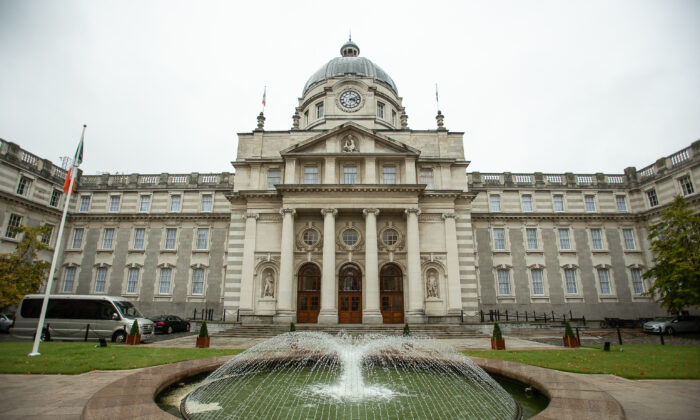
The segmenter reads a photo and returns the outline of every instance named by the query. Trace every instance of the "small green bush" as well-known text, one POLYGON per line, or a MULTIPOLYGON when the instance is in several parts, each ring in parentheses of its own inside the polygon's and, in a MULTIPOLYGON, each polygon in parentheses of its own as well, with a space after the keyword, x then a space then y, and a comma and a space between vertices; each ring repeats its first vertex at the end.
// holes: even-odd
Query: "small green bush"
POLYGON ((201 326, 200 328, 199 335, 197 335, 201 338, 207 337, 209 336, 206 321, 203 321, 201 326))
POLYGON ((411 335, 409 326, 407 323, 404 325, 403 332, 403 336, 409 336, 411 335))
POLYGON ((138 324, 136 320, 135 319, 131 327, 129 334, 133 336, 141 334, 140 333, 138 324))
POLYGON ((494 323, 492 338, 497 340, 501 340, 503 339, 502 334, 500 327, 498 323, 494 323))
POLYGON ((290 322, 290 330, 288 331, 293 332, 297 331, 296 330, 296 328, 294 322, 290 322))
POLYGON ((565 333, 564 337, 570 338, 574 338, 576 337, 569 322, 570 321, 565 321, 565 333))

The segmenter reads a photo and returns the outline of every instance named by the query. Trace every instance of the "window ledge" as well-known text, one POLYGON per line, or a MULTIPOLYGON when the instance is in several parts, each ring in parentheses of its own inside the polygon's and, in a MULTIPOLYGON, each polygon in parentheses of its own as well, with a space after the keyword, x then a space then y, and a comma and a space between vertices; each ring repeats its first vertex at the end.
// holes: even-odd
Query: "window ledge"
POLYGON ((549 296, 535 295, 531 295, 531 302, 534 303, 545 303, 550 301, 550 297, 549 296))
POLYGON ((145 253, 145 249, 130 249, 129 248, 128 253, 145 253))
POLYGON ((652 300, 650 296, 637 295, 633 295, 632 298, 633 301, 642 302, 647 302, 652 300))
POLYGON ((137 297, 140 295, 137 293, 132 293, 124 292, 126 293, 122 293, 121 296, 126 297, 137 297))
POLYGON ((160 253, 171 253, 175 254, 177 253, 177 249, 162 249, 161 248, 160 253))
POLYGON ((198 253, 206 254, 210 252, 210 250, 208 249, 193 249, 192 252, 193 254, 198 253))
POLYGON ((99 253, 109 253, 114 252, 114 249, 97 249, 96 252, 99 253))
POLYGON ((2 237, 2 241, 14 243, 19 243, 20 241, 21 240, 16 238, 2 237))
POLYGON ((641 254, 642 252, 642 250, 638 249, 624 249, 623 251, 624 253, 637 254, 641 254))
POLYGON ((62 252, 81 252, 84 250, 81 248, 69 248, 67 249, 66 249, 62 252))
POLYGON ((544 252, 544 250, 542 249, 526 249, 526 253, 535 254, 543 254, 544 252))
POLYGON ((492 253, 497 254, 509 254, 511 253, 510 250, 498 250, 494 249, 493 251, 492 249, 492 253))
POLYGON ((515 296, 513 295, 500 295, 498 296, 497 297, 498 301, 504 303, 515 303, 515 296))
POLYGON ((564 254, 577 254, 577 251, 573 249, 568 249, 564 250, 560 249, 559 252, 559 253, 564 254))
POLYGON ((591 249, 592 253, 597 254, 595 253, 601 254, 605 254, 609 253, 609 250, 607 249, 591 249))
POLYGON ((205 296, 203 295, 189 295, 186 297, 186 301, 191 302, 204 302, 205 300, 205 296))
POLYGON ((583 303, 584 301, 584 297, 582 296, 565 296, 565 301, 568 303, 583 303))
POLYGON ((155 296, 154 297, 154 301, 172 301, 172 295, 157 295, 155 296))
POLYGON ((616 302, 618 301, 618 297, 615 295, 600 295, 599 298, 601 302, 616 302))

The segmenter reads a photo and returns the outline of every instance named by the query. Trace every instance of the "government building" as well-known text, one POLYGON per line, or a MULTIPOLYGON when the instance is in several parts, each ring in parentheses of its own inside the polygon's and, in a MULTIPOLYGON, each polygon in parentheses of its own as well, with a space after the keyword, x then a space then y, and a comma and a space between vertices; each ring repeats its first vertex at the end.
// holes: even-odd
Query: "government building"
POLYGON ((213 310, 215 319, 238 320, 243 323, 454 323, 478 321, 480 311, 569 314, 590 319, 650 317, 666 312, 645 293, 651 285, 641 276, 652 264, 647 232, 676 194, 684 196, 695 210, 699 209, 700 140, 639 170, 630 166, 618 174, 588 173, 469 173, 462 132, 448 131, 439 111, 434 129, 412 130, 396 84, 384 70, 363 56, 351 40, 342 46, 339 54, 307 79, 289 130, 267 131, 261 112, 255 131, 238 135, 238 149, 231 173, 81 175, 71 202, 62 244, 55 241, 65 196, 62 191, 65 170, 5 139, 0 146, 0 253, 13 252, 19 239, 9 229, 19 225, 53 225, 53 235, 41 239, 50 247, 39 256, 49 262, 54 249, 60 254, 53 294, 112 294, 130 298, 147 315, 171 313, 189 317, 196 310, 213 310))

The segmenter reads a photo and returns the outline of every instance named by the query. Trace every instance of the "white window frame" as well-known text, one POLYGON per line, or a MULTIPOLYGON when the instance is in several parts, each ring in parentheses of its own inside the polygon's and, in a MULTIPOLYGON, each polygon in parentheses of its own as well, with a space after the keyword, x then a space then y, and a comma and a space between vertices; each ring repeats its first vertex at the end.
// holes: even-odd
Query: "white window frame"
POLYGON ((655 188, 650 188, 644 191, 645 199, 646 204, 648 208, 655 208, 659 206, 660 205, 658 197, 658 193, 657 193, 655 188), (656 204, 652 204, 652 200, 651 199, 650 194, 653 194, 656 204))
POLYGON ((599 264, 594 267, 594 275, 597 293, 600 301, 609 300, 617 300, 617 296, 616 292, 614 274, 611 266, 607 264, 599 264), (610 291, 611 292, 605 295, 602 291, 600 275, 600 270, 605 269, 607 273, 608 280, 610 291))
POLYGON ((525 225, 523 230, 524 242, 525 252, 543 252, 541 237, 540 239, 540 231, 539 227, 530 225, 525 225), (534 229, 535 235, 535 239, 537 247, 535 248, 530 248, 530 245, 528 235, 528 230, 533 231, 534 229))
POLYGON ((150 213, 152 207, 153 201, 153 195, 151 194, 139 194, 138 211, 140 213, 150 213), (148 200, 148 205, 146 210, 143 209, 144 198, 148 200))
POLYGON ((36 182, 36 180, 33 176, 29 176, 29 175, 21 172, 14 191, 16 194, 25 197, 30 198, 33 191, 33 188, 36 182), (29 184, 24 188, 22 193, 19 192, 19 189, 22 179, 25 179, 29 181, 29 184))
POLYGON ((623 194, 615 194, 615 200, 616 208, 618 212, 629 212, 629 206, 627 196, 623 194), (620 198, 621 198, 623 203, 624 203, 624 209, 621 209, 618 200, 620 198))
POLYGON ((382 184, 387 185, 395 185, 399 184, 399 174, 398 165, 394 163, 387 163, 381 165, 381 176, 382 184), (393 182, 387 182, 387 175, 393 175, 390 173, 385 173, 385 169, 393 168, 394 172, 393 173, 394 178, 393 182))
POLYGON ((62 279, 63 279, 60 290, 61 290, 60 294, 61 293, 74 293, 76 286, 78 278, 78 265, 69 264, 71 265, 64 266, 62 279), (66 286, 68 285, 68 273, 72 269, 73 277, 70 284, 71 287, 67 290, 66 286))
POLYGON ((169 192, 168 212, 171 213, 181 213, 182 211, 184 198, 184 194, 181 192, 171 192, 170 194, 169 192), (178 197, 179 202, 177 208, 173 209, 174 200, 173 202, 174 197, 178 197))
POLYGON ((621 240, 623 247, 623 251, 630 252, 639 251, 638 241, 637 240, 635 230, 633 227, 623 226, 620 229, 621 240), (627 240, 625 236, 625 231, 630 231, 632 235, 633 248, 628 248, 627 240))
POLYGON ((81 194, 77 204, 77 211, 82 213, 86 213, 89 212, 92 201, 92 195, 90 194, 81 194), (83 206, 82 206, 84 198, 87 198, 87 208, 83 210, 83 206))
POLYGON ((565 196, 567 196, 563 193, 552 193, 552 208, 553 212, 566 212, 566 208, 567 208, 566 204, 566 200, 565 196), (556 207, 556 202, 555 198, 557 197, 561 197, 561 203, 562 207, 560 211, 556 207))
POLYGON ((497 193, 493 193, 495 194, 489 194, 489 211, 492 212, 500 212, 502 211, 501 200, 501 195, 497 193))
POLYGON ((165 226, 164 228, 163 237, 163 241, 161 249, 161 251, 172 252, 176 252, 178 248, 178 242, 179 230, 177 227, 169 226, 165 226), (167 234, 169 229, 171 229, 175 231, 174 245, 172 248, 168 248, 167 245, 168 241, 167 234))
POLYGON ((419 175, 420 183, 426 185, 426 189, 434 189, 434 169, 431 167, 423 167, 419 169, 419 175), (424 176, 424 174, 429 174, 429 176, 424 176))
POLYGON ((72 233, 70 239, 70 250, 82 250, 85 242, 86 232, 86 228, 84 227, 75 227, 72 229, 72 233), (80 246, 75 248, 76 233, 77 231, 81 231, 80 240, 80 246))
POLYGON ((51 226, 52 229, 49 233, 48 240, 45 240, 44 236, 42 235, 40 239, 40 242, 47 246, 49 249, 53 248, 53 243, 52 245, 54 234, 56 227, 54 224, 49 223, 45 223, 41 226, 51 226))
POLYGON ((549 300, 550 295, 549 290, 549 286, 545 267, 540 264, 535 264, 528 267, 528 275, 530 294, 532 301, 536 301, 549 300), (534 281, 533 271, 537 270, 541 273, 542 289, 542 294, 535 294, 534 281))
POLYGON ((555 226, 557 242, 557 245, 560 253, 563 252, 571 252, 576 253, 575 248, 576 249, 573 236, 571 227, 567 226, 555 226), (561 235, 561 230, 566 230, 568 233, 569 248, 563 248, 562 244, 561 235))
POLYGON ((581 275, 580 270, 578 266, 570 264, 561 266, 560 270, 565 301, 570 302, 583 302, 584 297, 582 292, 581 275), (576 293, 569 293, 566 275, 566 270, 571 270, 574 275, 574 283, 576 287, 576 293))
POLYGON ((534 199, 533 194, 527 193, 529 194, 521 194, 521 211, 524 212, 531 213, 529 212, 534 212, 534 199), (525 205, 526 201, 525 202, 525 197, 529 197, 529 209, 526 209, 525 205))
POLYGON ((628 266, 627 270, 629 278, 629 285, 631 294, 635 298, 641 298, 648 299, 648 296, 644 296, 644 294, 648 289, 648 285, 643 277, 644 271, 642 266, 637 264, 632 265, 628 266), (632 274, 634 270, 638 270, 640 283, 642 287, 642 291, 638 293, 634 287, 634 278, 633 274, 632 274))
POLYGON ((137 264, 131 264, 126 266, 124 282, 124 287, 123 294, 129 296, 137 296, 140 294, 140 290, 143 270, 141 266, 137 264), (136 282, 134 291, 130 291, 129 288, 131 278, 130 277, 132 270, 136 270, 136 282))
POLYGON ((194 238, 193 251, 198 252, 209 251, 210 245, 211 232, 211 228, 207 226, 196 226, 194 232, 194 238), (204 248, 200 248, 199 237, 199 230, 207 230, 206 237, 206 243, 204 248))
POLYGON ((61 200, 63 196, 63 191, 59 189, 55 188, 52 188, 51 194, 49 198, 49 206, 57 208, 60 206, 61 200), (54 196, 58 196, 57 197, 55 204, 50 203, 53 201, 54 196))
POLYGON ((110 194, 108 195, 107 206, 107 212, 111 213, 115 213, 119 212, 121 208, 122 202, 121 198, 122 198, 121 194, 110 194), (117 205, 117 209, 115 210, 112 209, 112 201, 115 197, 118 201, 117 205))
POLYGON ((593 194, 584 194, 584 208, 585 212, 593 213, 598 211, 597 195, 593 194), (589 208, 589 204, 592 204, 592 208, 589 208), (588 202, 590 197, 592 201, 588 202))
POLYGON ((147 235, 147 230, 145 226, 135 226, 132 231, 132 236, 130 242, 130 247, 129 249, 133 251, 145 251, 146 247, 147 235), (137 232, 140 228, 144 232, 142 241, 142 246, 139 248, 136 247, 137 232))
POLYGON ((350 164, 346 164, 342 165, 342 182, 343 184, 352 185, 357 184, 359 172, 357 164, 352 163, 350 164), (354 181, 352 182, 348 182, 347 179, 346 175, 354 175, 354 181), (354 170, 354 174, 350 173, 346 173, 346 169, 350 169, 353 168, 354 170))
MULTIPOLYGON (((320 182, 320 169, 318 164, 304 164, 302 167, 302 176, 303 184, 308 185, 318 185, 320 182), (315 182, 307 182, 307 169, 311 169, 315 169, 315 182)), ((309 172, 308 175, 313 175, 313 173, 309 172)), ((308 179, 311 180, 311 178, 308 179)))
POLYGON ((384 114, 385 104, 379 101, 377 101, 377 118, 384 119, 384 114))
POLYGON ((497 298, 502 300, 515 301, 515 292, 514 288, 513 271, 511 266, 505 265, 499 265, 494 267, 493 266, 494 285, 497 298), (507 294, 501 293, 500 286, 499 272, 506 272, 508 276, 508 287, 509 289, 507 294))
POLYGON ((110 251, 114 250, 117 236, 117 228, 108 226, 103 228, 100 237, 100 246, 99 250, 110 251), (110 240, 109 246, 104 246, 106 245, 105 241, 107 240, 107 234, 108 230, 112 232, 110 240))
POLYGON ((324 118, 324 102, 322 101, 315 104, 315 112, 316 120, 318 120, 324 118))
POLYGON ((100 264, 95 266, 93 276, 93 282, 91 290, 93 294, 104 295, 108 294, 109 287, 110 267, 105 264, 100 264), (98 277, 103 269, 105 274, 104 283, 104 288, 101 292, 97 290, 98 282, 98 277))
POLYGON ((509 235, 507 227, 499 225, 497 226, 492 226, 491 229, 492 251, 495 252, 509 252, 509 244, 508 235, 509 235), (499 229, 503 231, 503 248, 496 248, 496 230, 499 229))
POLYGON ((213 212, 214 208, 214 200, 215 194, 212 192, 202 192, 200 195, 200 212, 206 213, 210 213, 213 212), (208 210, 204 208, 205 201, 205 197, 210 197, 211 201, 210 203, 210 207, 208 210))
POLYGON ((156 278, 155 287, 155 296, 172 296, 174 291, 175 267, 166 264, 159 267, 158 274, 156 278), (170 289, 166 292, 162 292, 161 284, 163 279, 163 275, 166 270, 168 270, 169 274, 168 285, 170 289))
POLYGON ((271 167, 267 169, 266 175, 267 185, 267 189, 275 189, 273 181, 275 177, 270 178, 270 173, 274 171, 276 171, 279 176, 275 178, 277 178, 277 184, 281 184, 282 182, 282 172, 281 168, 277 167, 271 167))
POLYGON ((608 248, 607 243, 605 236, 605 229, 601 226, 596 226, 589 228, 590 248, 592 252, 607 252, 608 248), (596 248, 593 233, 596 230, 600 232, 600 248, 596 248))
POLYGON ((676 177, 675 181, 678 192, 678 194, 684 197, 690 196, 695 194, 696 190, 696 186, 693 182, 693 178, 690 173, 683 173, 676 177), (692 190, 686 193, 684 185, 681 181, 687 178, 689 184, 692 190))
POLYGON ((11 228, 10 224, 11 224, 13 215, 14 216, 19 219, 18 223, 12 226, 12 228, 22 226, 25 215, 9 212, 7 218, 7 220, 5 224, 4 233, 3 237, 6 238, 18 241, 20 241, 23 235, 19 233, 14 234, 10 232, 11 228))
POLYGON ((206 295, 206 286, 207 272, 206 267, 201 265, 191 266, 190 275, 190 279, 188 291, 190 296, 196 296, 198 297, 206 295), (202 289, 200 293, 195 293, 195 273, 200 269, 202 273, 202 289))

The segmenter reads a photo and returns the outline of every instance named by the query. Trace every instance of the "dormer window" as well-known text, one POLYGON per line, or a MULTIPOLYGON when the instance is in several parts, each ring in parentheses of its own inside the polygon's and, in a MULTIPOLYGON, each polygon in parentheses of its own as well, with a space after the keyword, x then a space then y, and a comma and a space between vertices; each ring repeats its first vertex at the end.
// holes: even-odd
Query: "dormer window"
POLYGON ((317 104, 316 105, 316 119, 320 119, 323 118, 324 114, 324 106, 322 102, 317 104))
POLYGON ((384 104, 380 102, 378 102, 377 105, 377 117, 380 118, 384 119, 384 104))

